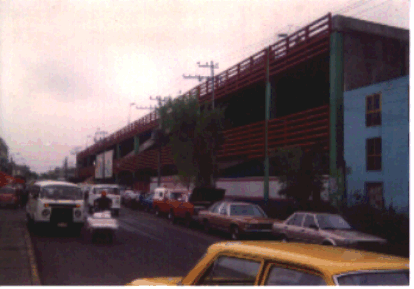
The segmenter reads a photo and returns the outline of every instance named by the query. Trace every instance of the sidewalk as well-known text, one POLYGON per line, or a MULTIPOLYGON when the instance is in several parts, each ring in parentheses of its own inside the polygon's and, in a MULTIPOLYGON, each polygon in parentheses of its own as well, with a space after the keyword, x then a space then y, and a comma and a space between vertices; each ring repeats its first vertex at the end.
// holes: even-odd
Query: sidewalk
POLYGON ((36 263, 35 256, 29 233, 26 226, 26 218, 24 209, 18 209, 0 208, 0 286, 11 285, 41 285, 36 263))

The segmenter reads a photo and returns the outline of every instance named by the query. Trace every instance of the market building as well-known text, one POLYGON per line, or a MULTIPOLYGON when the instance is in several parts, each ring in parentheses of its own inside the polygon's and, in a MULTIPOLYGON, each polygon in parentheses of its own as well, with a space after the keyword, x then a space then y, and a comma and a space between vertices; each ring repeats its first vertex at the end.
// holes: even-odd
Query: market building
MULTIPOLYGON (((342 16, 328 14, 302 28, 215 76, 214 83, 214 100, 216 106, 225 105, 228 124, 224 132, 225 142, 217 155, 222 173, 218 184, 226 188, 226 194, 278 199, 280 184, 275 176, 269 176, 269 154, 277 148, 299 146, 305 149, 317 144, 329 153, 329 169, 326 173, 326 198, 334 191, 352 203, 352 193, 359 189, 371 204, 380 203, 378 194, 382 194, 382 206, 393 204, 404 204, 408 198, 408 164, 397 159, 408 159, 408 87, 409 61, 409 30, 402 29, 342 16), (371 171, 371 165, 378 165, 377 140, 372 140, 380 137, 382 141, 379 149, 381 153, 380 170, 371 171), (380 109, 377 100, 374 94, 380 94, 380 109), (405 87, 405 89, 389 89, 393 87, 405 87), (349 109, 358 105, 358 111, 349 109), (403 126, 398 122, 403 120, 407 121, 403 126), (393 137, 402 137, 395 143, 393 137), (399 187, 393 185, 403 181, 399 187), (378 125, 378 117, 383 120, 378 125)), ((92 177, 109 182, 132 181, 137 188, 150 190, 151 178, 157 176, 158 151, 156 147, 153 133, 158 125, 158 117, 155 111, 130 124, 77 154, 78 176, 84 179, 92 177)), ((213 82, 209 80, 186 93, 199 95, 200 103, 210 102, 213 95, 213 82)), ((174 163, 168 146, 161 149, 162 176, 174 175, 174 163)))

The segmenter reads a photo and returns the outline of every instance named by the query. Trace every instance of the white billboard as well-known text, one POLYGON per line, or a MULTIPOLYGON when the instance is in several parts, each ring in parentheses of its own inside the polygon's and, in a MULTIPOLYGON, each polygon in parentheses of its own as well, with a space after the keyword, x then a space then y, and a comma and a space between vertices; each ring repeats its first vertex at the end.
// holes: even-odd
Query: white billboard
POLYGON ((113 150, 112 150, 105 152, 104 156, 105 166, 105 178, 112 178, 113 174, 113 150))
POLYGON ((103 164, 104 154, 101 154, 96 156, 95 169, 95 178, 99 179, 103 178, 103 164))

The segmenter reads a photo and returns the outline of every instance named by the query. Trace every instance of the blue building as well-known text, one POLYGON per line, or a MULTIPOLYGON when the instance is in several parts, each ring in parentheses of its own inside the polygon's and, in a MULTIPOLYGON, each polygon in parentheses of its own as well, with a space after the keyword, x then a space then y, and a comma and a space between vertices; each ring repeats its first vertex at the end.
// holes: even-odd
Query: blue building
POLYGON ((386 81, 344 92, 344 156, 347 168, 346 184, 348 204, 355 202, 354 193, 360 194, 370 205, 379 208, 387 208, 392 205, 397 212, 408 214, 409 210, 409 76, 403 76, 386 81))

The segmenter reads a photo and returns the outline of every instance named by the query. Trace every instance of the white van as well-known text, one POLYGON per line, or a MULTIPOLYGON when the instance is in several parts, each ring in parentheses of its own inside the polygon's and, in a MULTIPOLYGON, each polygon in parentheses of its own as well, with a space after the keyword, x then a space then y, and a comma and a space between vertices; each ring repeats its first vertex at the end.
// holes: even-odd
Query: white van
POLYGON ((101 197, 101 195, 102 191, 106 191, 107 195, 107 197, 111 199, 112 201, 112 205, 111 209, 112 213, 116 216, 119 216, 120 209, 121 205, 120 192, 119 186, 115 184, 101 184, 97 185, 92 185, 90 189, 88 194, 87 201, 89 209, 89 212, 92 213, 93 208, 95 200, 101 197))
POLYGON ((26 207, 26 211, 29 228, 36 227, 41 224, 49 224, 61 227, 67 227, 72 226, 80 229, 83 225, 85 220, 83 195, 79 186, 68 182, 56 181, 39 181, 36 182, 28 188, 28 201, 26 207))

